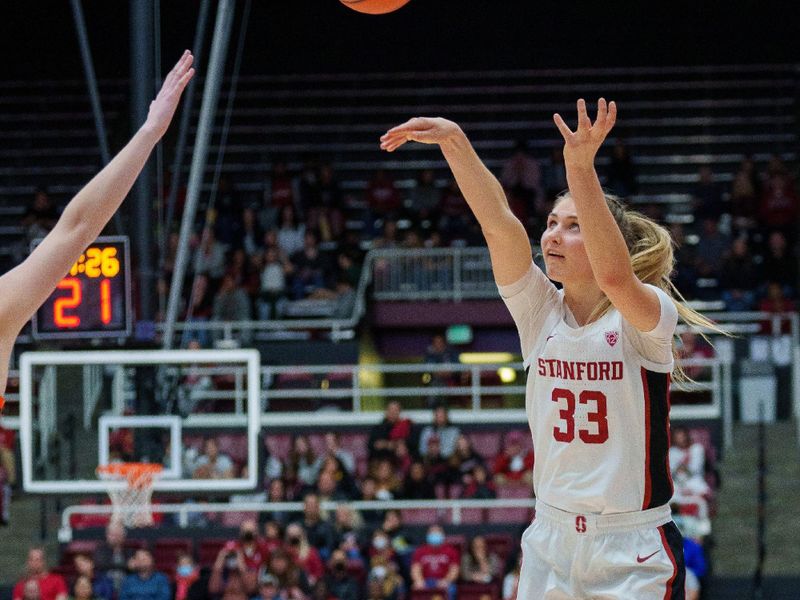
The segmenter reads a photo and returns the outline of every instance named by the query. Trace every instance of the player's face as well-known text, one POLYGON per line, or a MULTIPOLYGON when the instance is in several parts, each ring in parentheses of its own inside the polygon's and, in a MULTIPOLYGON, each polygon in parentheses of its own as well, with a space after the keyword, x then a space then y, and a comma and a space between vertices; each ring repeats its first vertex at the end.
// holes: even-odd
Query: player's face
POLYGON ((571 198, 566 198, 554 206, 548 217, 546 227, 541 239, 541 245, 547 274, 549 278, 562 284, 571 283, 578 283, 593 279, 593 275, 587 254, 585 249, 574 202, 571 198))

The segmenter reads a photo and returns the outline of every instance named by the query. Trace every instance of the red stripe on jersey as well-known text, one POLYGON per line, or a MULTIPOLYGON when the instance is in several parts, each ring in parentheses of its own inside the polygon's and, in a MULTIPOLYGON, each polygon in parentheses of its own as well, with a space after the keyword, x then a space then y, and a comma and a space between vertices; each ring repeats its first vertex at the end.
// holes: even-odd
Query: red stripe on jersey
MULTIPOLYGON (((667 374, 666 381, 666 399, 667 407, 666 430, 667 450, 667 454, 671 445, 671 435, 669 414, 671 410, 670 392, 671 374, 667 374)), ((671 475, 671 469, 668 459, 666 465, 666 476, 670 489, 670 498, 674 492, 674 484, 671 475)))
POLYGON ((673 567, 673 571, 671 576, 667 582, 665 591, 664 600, 672 600, 673 587, 678 571, 678 567, 674 555, 666 538, 663 525, 658 528, 658 529, 662 542, 662 544, 673 567))
POLYGON ((644 449, 644 496, 642 506, 642 510, 646 510, 650 503, 652 488, 652 483, 650 469, 650 462, 651 448, 650 439, 651 435, 650 426, 650 396, 648 383, 645 370, 642 366, 641 371, 641 378, 643 387, 644 405, 645 446, 644 449))

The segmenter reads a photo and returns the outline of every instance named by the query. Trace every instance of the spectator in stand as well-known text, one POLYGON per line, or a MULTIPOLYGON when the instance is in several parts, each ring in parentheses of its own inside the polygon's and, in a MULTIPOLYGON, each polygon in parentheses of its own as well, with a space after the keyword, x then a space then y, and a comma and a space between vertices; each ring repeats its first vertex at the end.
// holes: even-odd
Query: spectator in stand
POLYGON ((795 188, 794 182, 782 162, 773 158, 768 169, 767 175, 759 206, 759 219, 761 225, 770 229, 782 231, 789 239, 794 239, 797 225, 799 199, 795 188))
POLYGON ((401 498, 409 500, 421 500, 434 499, 436 495, 433 482, 426 471, 423 463, 419 461, 414 461, 411 465, 409 472, 404 482, 403 487, 399 495, 401 498))
POLYGON ((76 554, 73 559, 76 575, 86 577, 90 585, 90 594, 100 600, 113 600, 115 593, 114 583, 109 576, 96 572, 94 559, 86 554, 76 554))
POLYGON ((670 503, 680 506, 690 505, 697 508, 692 512, 697 516, 704 531, 710 531, 710 524, 708 520, 708 505, 707 498, 711 491, 709 486, 705 479, 705 449, 702 444, 696 442, 692 443, 687 428, 675 425, 672 429, 672 443, 669 450, 669 461, 674 487, 674 494, 670 503))
POLYGON ((245 207, 242 211, 241 217, 242 229, 240 238, 236 241, 236 245, 242 248, 249 258, 264 251, 261 245, 263 239, 263 232, 258 222, 255 210, 251 207, 245 207))
POLYGON ((411 442, 418 439, 413 422, 409 419, 401 417, 401 405, 397 400, 392 400, 387 403, 383 420, 371 429, 368 443, 369 455, 370 460, 382 457, 393 458, 399 440, 404 439, 411 454, 414 454, 417 450, 416 444, 411 442))
MULTIPOLYGON (((777 282, 772 281, 767 284, 765 297, 759 303, 758 310, 771 313, 789 313, 797 311, 797 303, 793 300, 786 297, 784 293, 784 287, 777 282)), ((771 320, 762 322, 761 327, 761 332, 765 334, 773 334, 773 325, 771 320)), ((784 334, 790 333, 791 329, 791 324, 788 320, 782 319, 779 331, 784 334)))
POLYGON ((12 495, 12 485, 16 482, 15 443, 15 431, 11 429, 7 429, 2 426, 2 414, 0 414, 0 526, 4 526, 8 524, 10 519, 10 507, 12 495))
MULTIPOLYGON (((367 476, 361 483, 361 501, 371 501, 378 500, 377 493, 377 483, 373 477, 367 476)), ((382 511, 378 510, 362 510, 361 515, 367 527, 375 527, 383 521, 384 515, 382 511)))
POLYGON ((738 169, 733 178, 730 189, 730 211, 734 221, 734 226, 740 229, 749 230, 755 228, 757 223, 758 203, 760 195, 760 183, 753 160, 749 157, 745 157, 740 164, 738 169))
POLYGON ((264 523, 264 535, 262 539, 262 546, 266 553, 267 557, 269 557, 277 550, 283 548, 284 532, 283 527, 279 521, 271 520, 264 523))
POLYGON ((112 520, 105 529, 105 542, 100 544, 95 550, 94 557, 97 571, 110 577, 114 584, 115 589, 118 593, 123 580, 127 574, 129 562, 133 557, 133 550, 125 546, 126 536, 126 531, 123 525, 118 521, 112 520))
POLYGON ((673 223, 669 227, 674 246, 675 269, 672 280, 677 289, 686 297, 690 298, 694 297, 696 289, 697 271, 697 260, 695 247, 688 243, 683 225, 680 223, 673 223))
POLYGON ((317 290, 326 287, 326 274, 330 274, 332 269, 327 258, 319 249, 316 234, 310 230, 305 232, 303 248, 289 257, 294 268, 291 286, 292 298, 297 300, 305 298, 317 290))
POLYGON ((289 257, 302 250, 304 243, 304 238, 306 231, 306 225, 298 220, 294 207, 290 205, 282 207, 280 214, 280 226, 277 232, 277 243, 279 248, 284 255, 289 257))
POLYGON ((243 234, 242 211, 244 207, 240 197, 227 174, 222 174, 219 179, 212 217, 214 221, 214 229, 216 237, 225 248, 231 248, 240 244, 243 234))
POLYGON ((497 495, 496 487, 489 474, 484 464, 476 464, 473 468, 470 481, 464 488, 462 495, 463 498, 474 499, 495 499, 497 495))
MULTIPOLYGON (((289 501, 286 490, 286 486, 282 478, 276 478, 269 482, 267 502, 285 502, 289 501)), ((293 515, 290 512, 273 510, 268 512, 264 515, 267 520, 272 520, 277 522, 284 526, 292 519, 293 515)))
POLYGON ((287 485, 287 498, 294 498, 302 489, 311 488, 315 485, 318 475, 320 465, 308 440, 307 436, 300 434, 294 437, 286 464, 285 477, 287 485))
POLYGON ((405 440, 402 439, 397 442, 395 449, 395 455, 394 459, 395 469, 399 477, 405 478, 408 474, 413 460, 405 440))
MULTIPOLYGON (((186 308, 181 317, 184 321, 193 322, 203 322, 207 321, 211 318, 213 311, 213 295, 209 278, 205 275, 200 274, 195 276, 193 280, 189 298, 187 299, 186 308)), ((208 330, 202 329, 184 332, 183 339, 185 345, 195 340, 199 343, 201 347, 207 348, 210 344, 210 338, 208 330)))
POLYGON ((197 459, 194 464, 193 478, 198 479, 225 479, 234 477, 234 463, 228 456, 219 452, 216 439, 212 438, 207 438, 204 442, 204 451, 197 459))
POLYGON ((798 285, 797 268, 797 258, 791 255, 789 250, 786 236, 781 231, 774 231, 769 234, 766 251, 760 271, 762 277, 761 282, 768 282, 773 281, 778 283, 783 287, 796 290, 798 285))
POLYGON ((239 531, 239 538, 234 542, 237 550, 241 552, 245 565, 248 570, 257 572, 266 561, 268 557, 268 552, 263 542, 258 535, 258 526, 255 520, 251 519, 247 519, 241 523, 239 531))
POLYGON ((368 551, 370 570, 380 565, 391 572, 400 573, 400 563, 398 554, 392 546, 390 537, 380 529, 373 531, 369 550, 368 551))
POLYGON ((71 600, 99 600, 99 598, 95 595, 90 578, 83 575, 78 575, 75 580, 72 586, 72 594, 70 597, 71 600))
POLYGON ((499 486, 511 482, 519 482, 530 483, 532 470, 534 462, 534 455, 532 450, 525 450, 523 446, 525 435, 522 431, 514 430, 507 434, 503 451, 495 459, 493 467, 494 479, 499 486))
POLYGON ((375 495, 378 500, 391 500, 397 497, 401 491, 402 482, 395 471, 393 460, 387 457, 377 459, 373 464, 371 476, 374 478, 376 489, 375 495))
POLYGON ((395 509, 391 509, 386 511, 380 530, 384 532, 389 538, 392 549, 400 556, 404 556, 410 553, 413 549, 413 541, 403 525, 401 513, 395 509))
POLYGON ((258 584, 258 600, 282 600, 282 597, 280 593, 278 579, 273 575, 266 571, 259 577, 258 584))
POLYGON ((457 437, 455 450, 449 461, 450 468, 452 473, 451 478, 455 483, 459 483, 463 485, 468 485, 472 480, 472 474, 475 466, 480 465, 485 467, 485 463, 483 459, 475 450, 466 435, 462 434, 457 437))
POLYGON ((374 216, 380 218, 396 218, 398 212, 401 207, 401 199, 392 179, 384 169, 378 169, 368 184, 365 193, 365 199, 374 216))
POLYGON ((521 566, 521 556, 519 560, 514 561, 514 568, 506 574, 503 580, 502 591, 502 600, 516 600, 521 566))
POLYGON ((696 248, 697 260, 697 272, 700 277, 709 278, 718 278, 720 274, 722 263, 730 247, 730 241, 728 237, 720 231, 718 221, 710 217, 705 217, 702 222, 702 234, 696 248))
POLYGON ((278 581, 279 596, 282 600, 286 599, 291 600, 305 600, 310 592, 311 588, 306 572, 294 562, 289 554, 284 549, 278 549, 271 556, 269 562, 269 569, 262 571, 262 578, 267 572, 275 577, 278 581))
MULTIPOLYGON (((164 574, 155 570, 153 557, 150 551, 146 549, 138 549, 131 562, 132 574, 127 576, 123 582, 119 594, 119 600, 171 600, 172 596, 169 580, 164 574)), ((225 600, 233 600, 231 597, 225 600)))
POLYGON ((328 454, 322 458, 319 470, 319 475, 316 487, 322 497, 324 495, 326 500, 348 500, 353 499, 359 495, 358 487, 355 479, 347 470, 339 459, 335 456, 328 454))
POLYGON ((339 504, 335 510, 333 527, 336 538, 336 546, 340 547, 347 535, 354 535, 359 541, 363 531, 363 520, 359 512, 356 511, 346 504, 339 504))
POLYGON ((336 535, 332 525, 327 519, 323 517, 320 506, 319 496, 314 493, 307 493, 303 499, 303 520, 302 525, 309 543, 318 550, 322 559, 327 561, 336 545, 336 535))
POLYGON ((174 600, 187 600, 187 596, 190 588, 200 577, 200 570, 189 553, 182 552, 178 554, 174 580, 175 586, 175 593, 174 600))
POLYGON ((415 225, 424 229, 430 229, 438 220, 438 210, 441 194, 435 182, 435 172, 431 169, 425 169, 419 172, 415 185, 410 191, 404 206, 415 225))
POLYGON ((485 537, 478 535, 471 539, 467 552, 462 556, 461 565, 461 579, 467 582, 482 583, 490 583, 498 579, 501 575, 503 566, 500 558, 495 552, 489 552, 485 537))
POLYGON ((28 242, 44 237, 55 225, 58 219, 58 212, 53 203, 46 190, 42 188, 36 188, 35 193, 30 206, 23 217, 22 225, 26 230, 26 236, 28 242))
POLYGON ((613 148, 609 164, 606 171, 606 176, 605 187, 613 194, 621 198, 627 198, 638 193, 637 168, 623 139, 618 137, 613 148))
POLYGON ((223 600, 247 600, 256 592, 258 571, 249 568, 242 548, 237 541, 229 541, 221 548, 211 569, 211 575, 208 585, 208 591, 211 595, 219 597, 223 600))
POLYGON ((319 170, 315 198, 307 207, 307 221, 310 227, 320 232, 321 239, 325 242, 341 238, 344 228, 344 218, 341 210, 342 202, 341 192, 331 164, 323 164, 319 170))
MULTIPOLYGON (((714 349, 703 337, 692 331, 687 331, 680 334, 680 342, 677 346, 676 352, 678 358, 713 358, 715 355, 714 349)), ((711 368, 704 366, 694 366, 688 365, 683 367, 685 375, 693 380, 708 379, 711 374, 711 368)))
POLYGON ((324 564, 320 555, 317 549, 310 545, 303 528, 299 523, 292 523, 286 527, 286 539, 285 537, 287 551, 294 562, 307 576, 309 584, 313 586, 324 574, 324 564))
MULTIPOLYGON (((238 286, 233 276, 226 274, 222 279, 219 289, 214 299, 212 316, 214 320, 225 321, 239 321, 252 320, 250 299, 244 289, 238 286)), ((239 333, 243 345, 249 345, 252 335, 248 329, 239 333)), ((222 339, 222 332, 215 332, 214 337, 222 339)))
POLYGON ((437 229, 452 241, 456 239, 463 240, 469 237, 469 229, 474 220, 462 193, 455 180, 450 180, 447 186, 443 189, 439 206, 439 217, 437 229))
POLYGON ((405 589, 403 580, 397 573, 393 573, 383 566, 379 565, 372 568, 369 573, 367 581, 367 600, 396 600, 405 597, 405 589))
POLYGON ((460 434, 459 427, 450 424, 448 410, 446 406, 440 404, 434 408, 433 415, 432 424, 424 427, 420 435, 419 446, 420 452, 424 457, 428 451, 428 440, 434 436, 438 436, 440 452, 442 457, 449 459, 455 451, 457 440, 460 434))
POLYGON ((722 289, 722 298, 725 302, 727 311, 747 311, 753 309, 755 302, 755 293, 752 286, 757 279, 757 272, 756 265, 746 238, 741 236, 734 240, 732 246, 721 267, 720 280, 720 285, 722 289))
POLYGON ((500 180, 509 197, 513 197, 518 199, 528 206, 532 206, 543 194, 542 187, 542 175, 540 166, 537 160, 529 153, 527 141, 523 139, 515 141, 513 154, 505 162, 502 169, 500 180))
MULTIPOLYGON (((27 584, 32 581, 37 583, 40 600, 67 600, 67 587, 63 578, 59 574, 50 573, 47 569, 45 550, 41 547, 31 547, 28 552, 26 564, 26 574, 14 587, 12 593, 12 600, 22 600, 27 584)), ((32 584, 29 592, 33 591, 32 584)))
POLYGON ((200 243, 195 253, 194 270, 194 275, 206 275, 209 279, 212 289, 215 289, 223 276, 227 267, 225 246, 216 239, 215 234, 212 228, 205 228, 202 233, 200 243))
POLYGON ((456 600, 456 584, 460 574, 460 557, 458 551, 451 546, 445 543, 445 536, 442 527, 438 525, 432 525, 427 529, 426 543, 417 548, 412 555, 411 566, 411 577, 413 589, 440 589, 446 591, 450 600, 456 600))
MULTIPOLYGON (((453 364, 458 363, 458 356, 448 344, 444 334, 436 333, 431 339, 431 343, 426 349, 424 357, 424 363, 429 364, 439 365, 442 364, 453 364)), ((433 387, 441 387, 453 385, 459 380, 453 372, 437 370, 430 373, 430 380, 427 384, 433 387)))
POLYGON ((439 436, 433 435, 428 440, 428 448, 422 460, 425 470, 427 474, 434 486, 445 485, 451 483, 451 472, 448 461, 441 453, 439 436))
POLYGON ((337 549, 332 554, 328 563, 328 574, 325 578, 325 580, 329 593, 338 600, 360 600, 363 595, 361 587, 353 576, 348 573, 348 557, 344 551, 337 549))
POLYGON ((355 473, 355 459, 353 453, 345 449, 341 445, 341 439, 338 433, 334 432, 327 432, 324 437, 325 448, 326 452, 329 456, 334 456, 341 464, 347 472, 351 474, 355 473))
POLYGON ((691 193, 693 201, 695 217, 699 220, 704 220, 709 219, 717 221, 726 210, 723 201, 723 189, 722 185, 715 181, 714 175, 709 165, 702 165, 698 172, 698 179, 691 193))
POLYGON ((269 247, 264 254, 264 263, 260 278, 260 289, 258 306, 259 319, 266 320, 280 318, 283 313, 288 294, 288 288, 287 281, 294 269, 293 265, 280 251, 278 247, 269 247))

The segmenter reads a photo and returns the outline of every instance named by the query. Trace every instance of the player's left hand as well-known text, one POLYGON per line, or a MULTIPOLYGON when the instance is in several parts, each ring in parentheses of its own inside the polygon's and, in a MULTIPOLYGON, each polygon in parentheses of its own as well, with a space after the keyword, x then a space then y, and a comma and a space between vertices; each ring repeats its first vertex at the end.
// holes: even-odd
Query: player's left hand
POLYGON ((558 113, 554 114, 554 121, 565 141, 564 152, 565 164, 593 164, 596 153, 615 123, 617 114, 617 110, 615 102, 606 103, 605 98, 599 98, 597 117, 593 124, 587 112, 585 99, 579 99, 577 103, 578 125, 575 133, 570 129, 558 113))
POLYGON ((193 55, 187 49, 165 79, 161 89, 154 100, 150 103, 149 111, 145 126, 151 129, 160 137, 164 135, 175 113, 183 91, 195 72, 191 66, 193 62, 193 55))

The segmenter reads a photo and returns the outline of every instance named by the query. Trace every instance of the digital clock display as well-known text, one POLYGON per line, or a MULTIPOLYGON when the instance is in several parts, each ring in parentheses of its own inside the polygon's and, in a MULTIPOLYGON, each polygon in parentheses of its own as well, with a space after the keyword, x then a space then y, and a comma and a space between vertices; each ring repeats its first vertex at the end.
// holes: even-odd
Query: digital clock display
POLYGON ((32 319, 32 334, 35 339, 72 339, 102 337, 123 337, 129 335, 131 330, 130 289, 130 274, 127 236, 108 236, 99 238, 83 252, 32 319))

